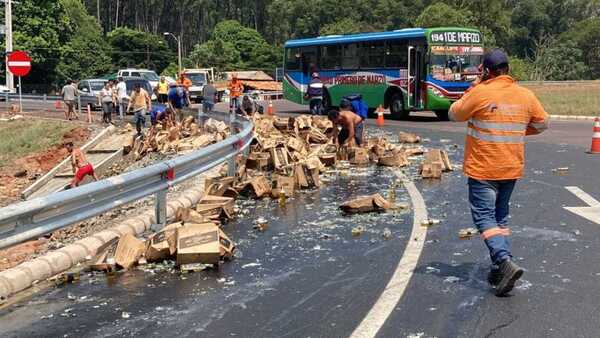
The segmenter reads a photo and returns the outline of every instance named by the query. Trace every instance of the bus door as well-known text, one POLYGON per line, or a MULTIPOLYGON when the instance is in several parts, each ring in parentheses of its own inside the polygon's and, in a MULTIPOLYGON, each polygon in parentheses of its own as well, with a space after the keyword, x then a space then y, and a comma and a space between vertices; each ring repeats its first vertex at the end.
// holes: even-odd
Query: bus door
POLYGON ((411 45, 408 46, 408 83, 409 81, 408 90, 407 108, 410 109, 423 107, 422 100, 422 93, 424 61, 424 47, 421 45, 411 45))

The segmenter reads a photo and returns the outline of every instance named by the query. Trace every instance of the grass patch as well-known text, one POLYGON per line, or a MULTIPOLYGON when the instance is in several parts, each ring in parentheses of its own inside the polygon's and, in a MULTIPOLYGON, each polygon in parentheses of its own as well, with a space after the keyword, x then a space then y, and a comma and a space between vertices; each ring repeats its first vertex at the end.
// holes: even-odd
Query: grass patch
POLYGON ((600 115, 600 82, 589 82, 587 83, 569 83, 557 85, 529 85, 525 86, 533 91, 539 99, 547 112, 553 115, 582 115, 593 116, 600 115))
POLYGON ((42 120, 24 119, 7 122, 0 122, 0 167, 7 165, 16 159, 32 153, 41 151, 60 142, 64 133, 72 129, 74 127, 66 122, 42 120))

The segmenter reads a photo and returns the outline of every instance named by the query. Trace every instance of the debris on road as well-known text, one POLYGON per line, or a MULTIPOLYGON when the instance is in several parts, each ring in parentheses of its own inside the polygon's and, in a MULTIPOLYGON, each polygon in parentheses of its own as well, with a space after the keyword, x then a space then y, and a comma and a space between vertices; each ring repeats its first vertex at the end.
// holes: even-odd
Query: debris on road
POLYGON ((471 228, 468 228, 460 229, 458 233, 460 239, 470 239, 478 233, 478 230, 475 228, 469 227, 471 228))
POLYGON ((398 135, 398 142, 401 143, 417 143, 421 142, 421 137, 415 134, 406 132, 399 132, 398 135))
POLYGON ((359 213, 371 212, 376 211, 382 211, 392 208, 389 202, 379 194, 375 194, 373 195, 360 197, 346 202, 341 205, 340 208, 343 212, 348 214, 359 213))
POLYGON ((387 240, 391 239, 392 235, 392 233, 390 229, 389 228, 385 228, 382 234, 383 238, 386 240, 387 240))
POLYGON ((552 168, 552 172, 559 175, 563 175, 568 173, 569 169, 569 167, 561 167, 553 169, 552 168))
POLYGON ((254 228, 262 232, 266 230, 268 226, 268 221, 263 217, 259 217, 255 222, 254 228))
POLYGON ((438 179, 442 177, 442 172, 447 171, 452 171, 453 168, 446 151, 438 149, 432 149, 425 153, 425 158, 421 166, 421 171, 420 171, 422 178, 433 178, 438 179))
POLYGON ((232 242, 222 230, 218 226, 213 223, 204 223, 202 224, 188 224, 176 229, 177 235, 177 264, 180 265, 194 263, 200 263, 218 265, 222 259, 230 259, 233 255, 235 248, 232 242))
POLYGON ((352 235, 353 237, 357 237, 361 235, 364 231, 365 230, 363 226, 357 226, 352 229, 352 235))
POLYGON ((421 226, 426 227, 427 227, 440 224, 441 222, 440 220, 436 219, 426 219, 421 222, 421 226))

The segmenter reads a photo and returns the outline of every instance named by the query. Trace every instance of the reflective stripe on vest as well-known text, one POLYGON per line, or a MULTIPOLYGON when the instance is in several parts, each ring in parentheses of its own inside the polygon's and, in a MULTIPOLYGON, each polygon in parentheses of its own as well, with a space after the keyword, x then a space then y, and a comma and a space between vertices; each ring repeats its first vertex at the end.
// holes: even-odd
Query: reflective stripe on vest
POLYGON ((476 119, 470 119, 469 122, 478 128, 483 129, 493 129, 501 131, 505 131, 524 132, 527 126, 523 123, 509 122, 492 122, 484 121, 476 119))
POLYGON ((481 237, 484 241, 492 237, 497 236, 509 236, 511 233, 510 229, 506 228, 494 227, 481 232, 481 237))
POLYGON ((487 134, 479 131, 472 128, 468 128, 467 135, 480 140, 488 142, 497 143, 524 143, 524 136, 522 135, 506 136, 508 135, 497 135, 487 134))

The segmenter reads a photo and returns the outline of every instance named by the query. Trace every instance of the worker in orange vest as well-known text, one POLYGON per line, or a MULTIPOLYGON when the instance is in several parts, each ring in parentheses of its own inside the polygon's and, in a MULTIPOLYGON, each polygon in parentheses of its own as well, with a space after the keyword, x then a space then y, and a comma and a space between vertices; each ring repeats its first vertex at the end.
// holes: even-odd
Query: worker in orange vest
POLYGON ((189 89, 192 85, 193 84, 191 80, 182 72, 180 72, 177 80, 176 83, 182 86, 185 92, 186 101, 186 105, 190 107, 191 103, 189 99, 190 95, 189 94, 189 89))
POLYGON ((240 97, 243 92, 244 88, 242 82, 238 79, 237 74, 233 74, 230 82, 228 86, 230 99, 230 110, 234 109, 237 110, 240 106, 240 97))
POLYGON ((489 250, 492 262, 488 280, 495 289, 496 296, 502 296, 511 291, 515 283, 523 275, 523 270, 513 262, 508 239, 510 232, 508 227, 509 209, 509 201, 516 181, 523 176, 525 136, 538 134, 547 129, 549 117, 538 100, 530 90, 519 86, 509 74, 509 61, 507 56, 502 50, 494 49, 484 56, 482 67, 483 74, 463 96, 450 107, 449 116, 452 121, 468 121, 463 170, 468 179, 470 208, 473 220, 489 250))

